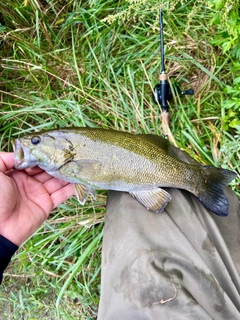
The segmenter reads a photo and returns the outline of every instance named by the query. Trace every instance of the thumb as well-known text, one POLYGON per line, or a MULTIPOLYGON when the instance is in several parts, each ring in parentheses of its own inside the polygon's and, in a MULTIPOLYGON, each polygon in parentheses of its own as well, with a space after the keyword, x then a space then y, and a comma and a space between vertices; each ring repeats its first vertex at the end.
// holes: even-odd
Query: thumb
POLYGON ((13 168, 14 164, 14 153, 0 152, 0 172, 5 173, 7 171, 8 171, 13 168))

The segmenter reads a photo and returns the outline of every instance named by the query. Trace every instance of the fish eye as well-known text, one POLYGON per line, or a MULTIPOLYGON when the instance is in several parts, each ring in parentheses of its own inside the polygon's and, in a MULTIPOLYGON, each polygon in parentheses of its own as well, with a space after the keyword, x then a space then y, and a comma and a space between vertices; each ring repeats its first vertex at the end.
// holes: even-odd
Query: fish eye
POLYGON ((40 143, 41 139, 39 136, 36 136, 31 139, 32 144, 36 145, 36 144, 40 143))

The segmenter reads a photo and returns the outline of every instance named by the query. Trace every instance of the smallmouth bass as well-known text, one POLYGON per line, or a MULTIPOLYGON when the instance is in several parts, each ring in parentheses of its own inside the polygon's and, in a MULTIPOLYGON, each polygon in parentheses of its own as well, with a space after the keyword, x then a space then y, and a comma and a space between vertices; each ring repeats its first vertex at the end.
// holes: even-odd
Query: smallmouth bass
POLYGON ((73 183, 76 195, 80 203, 84 204, 89 194, 96 198, 95 188, 128 192, 132 196, 148 209, 154 212, 161 212, 171 200, 171 195, 161 187, 184 189, 194 194, 203 205, 212 212, 220 216, 227 216, 229 207, 228 201, 222 189, 237 175, 232 171, 199 164, 191 164, 181 161, 171 154, 171 148, 175 148, 165 139, 155 135, 147 134, 134 134, 107 129, 83 128, 67 128, 65 129, 53 130, 31 134, 15 140, 13 145, 14 149, 15 168, 19 170, 30 167, 38 166, 54 177, 73 183))

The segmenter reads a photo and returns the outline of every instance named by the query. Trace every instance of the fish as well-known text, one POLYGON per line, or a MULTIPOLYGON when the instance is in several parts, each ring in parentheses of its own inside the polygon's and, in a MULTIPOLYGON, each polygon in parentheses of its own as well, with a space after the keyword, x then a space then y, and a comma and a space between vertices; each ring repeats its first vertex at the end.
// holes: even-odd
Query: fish
POLYGON ((223 188, 237 176, 235 172, 198 163, 190 163, 179 159, 176 154, 179 149, 171 145, 168 140, 157 135, 151 134, 134 134, 110 129, 79 127, 81 128, 64 128, 29 134, 13 140, 14 158, 14 168, 20 170, 37 166, 44 170, 52 176, 70 183, 74 184, 75 193, 80 204, 84 205, 89 194, 96 200, 96 189, 113 190, 127 192, 147 209, 156 213, 162 212, 172 198, 165 188, 176 188, 186 190, 194 195, 208 210, 219 216, 228 216, 229 204, 223 188))

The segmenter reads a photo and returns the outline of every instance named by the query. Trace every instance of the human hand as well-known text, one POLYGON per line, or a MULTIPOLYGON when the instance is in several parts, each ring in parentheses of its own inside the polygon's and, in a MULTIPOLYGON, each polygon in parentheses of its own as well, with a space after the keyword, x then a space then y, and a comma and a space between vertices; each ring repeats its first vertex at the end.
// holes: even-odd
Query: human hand
POLYGON ((74 189, 72 185, 66 182, 54 178, 38 167, 19 171, 13 169, 14 163, 14 158, 13 153, 0 152, 0 234, 18 246, 19 246, 36 231, 47 218, 52 210, 69 198, 74 194, 74 189))

